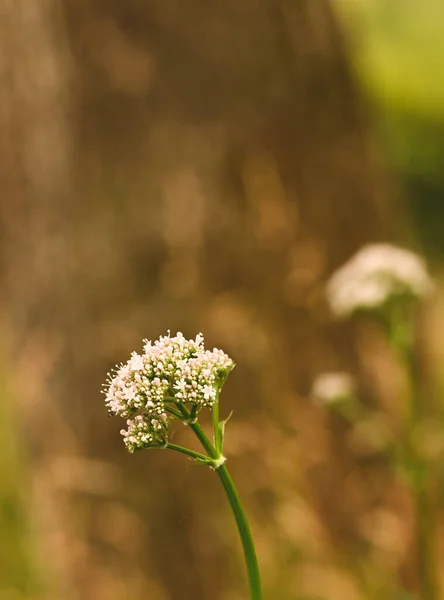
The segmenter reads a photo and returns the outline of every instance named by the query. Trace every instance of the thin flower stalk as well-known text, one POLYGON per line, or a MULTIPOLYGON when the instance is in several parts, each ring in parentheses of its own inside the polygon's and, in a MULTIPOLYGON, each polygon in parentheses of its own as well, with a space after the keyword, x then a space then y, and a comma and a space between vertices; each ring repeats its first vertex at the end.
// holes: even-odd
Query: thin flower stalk
MULTIPOLYGON (((327 285, 327 297, 332 313, 340 320, 361 313, 372 315, 381 323, 389 342, 396 352, 405 371, 409 386, 406 415, 404 423, 404 464, 414 508, 414 536, 418 584, 421 600, 438 600, 439 594, 434 543, 434 528, 432 508, 429 496, 430 492, 428 465, 422 454, 418 438, 423 422, 423 413, 414 358, 414 311, 416 303, 430 296, 435 287, 423 259, 411 251, 386 244, 372 244, 362 249, 332 275, 327 285)), ((326 385, 319 387, 324 392, 326 385)))

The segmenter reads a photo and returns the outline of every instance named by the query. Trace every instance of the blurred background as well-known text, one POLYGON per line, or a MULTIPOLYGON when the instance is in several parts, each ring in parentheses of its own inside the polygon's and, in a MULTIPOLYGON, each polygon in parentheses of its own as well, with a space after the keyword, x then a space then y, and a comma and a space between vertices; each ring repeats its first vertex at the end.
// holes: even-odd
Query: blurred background
MULTIPOLYGON (((120 437, 120 420, 108 419, 100 389, 110 368, 141 347, 141 340, 180 330, 190 338, 202 330, 209 347, 221 347, 238 363, 222 394, 222 415, 234 411, 225 437, 228 463, 250 516, 263 576, 266 600, 418 599, 411 498, 381 440, 399 435, 403 411, 390 354, 377 328, 367 324, 338 325, 331 317, 324 299, 324 284, 330 273, 366 242, 385 240, 412 246, 425 253, 437 276, 444 260, 444 78, 444 6, 440 0, 242 0, 107 0, 3 0, 0 9, 0 315, 1 333, 0 392, 0 600, 241 600, 247 597, 246 577, 234 522, 216 476, 177 454, 159 451, 127 455, 120 437), (363 403, 372 408, 373 420, 361 426, 309 398, 315 376, 333 370, 349 371, 359 378, 363 403)), ((436 557, 444 552, 443 413, 442 349, 443 301, 439 295, 423 316, 419 335, 428 403, 423 407, 433 479, 436 557)), ((175 439, 190 444, 189 432, 178 430, 175 439)))

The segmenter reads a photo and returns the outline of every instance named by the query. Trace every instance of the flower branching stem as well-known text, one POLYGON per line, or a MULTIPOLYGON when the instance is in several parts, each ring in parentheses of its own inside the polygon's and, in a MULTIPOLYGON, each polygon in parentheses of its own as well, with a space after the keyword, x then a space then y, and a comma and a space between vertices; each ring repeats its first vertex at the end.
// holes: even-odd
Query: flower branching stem
POLYGON ((173 450, 188 456, 195 460, 204 462, 208 460, 207 456, 203 454, 176 444, 168 443, 165 448, 173 450))

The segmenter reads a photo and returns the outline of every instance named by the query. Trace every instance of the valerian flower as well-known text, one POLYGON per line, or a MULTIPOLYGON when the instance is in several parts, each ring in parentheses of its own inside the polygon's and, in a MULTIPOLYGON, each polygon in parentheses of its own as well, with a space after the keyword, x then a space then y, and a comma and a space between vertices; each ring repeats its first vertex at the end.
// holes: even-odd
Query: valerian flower
POLYGON ((234 367, 232 359, 222 351, 215 348, 211 351, 204 349, 204 337, 199 333, 194 340, 187 340, 180 331, 176 336, 164 336, 153 342, 144 339, 143 354, 132 353, 127 363, 118 365, 109 375, 105 387, 106 405, 110 414, 127 418, 128 429, 121 431, 128 450, 132 452, 138 449, 166 444, 168 432, 168 408, 189 404, 197 411, 204 407, 212 408, 218 401, 220 391, 229 373, 234 367))
POLYGON ((419 299, 429 296, 434 288, 424 260, 413 252, 387 244, 380 243, 368 245, 362 249, 332 275, 327 285, 327 297, 333 313, 340 318, 345 318, 358 311, 367 311, 381 309, 390 299, 404 297, 412 299, 419 299))

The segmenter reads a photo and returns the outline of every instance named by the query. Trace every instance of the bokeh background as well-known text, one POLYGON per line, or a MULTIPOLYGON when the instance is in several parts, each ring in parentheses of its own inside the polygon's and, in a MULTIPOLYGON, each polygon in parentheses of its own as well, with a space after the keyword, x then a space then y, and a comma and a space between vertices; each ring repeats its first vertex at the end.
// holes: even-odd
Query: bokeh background
MULTIPOLYGON (((107 417, 100 389, 108 370, 140 347, 142 338, 155 339, 170 329, 191 336, 202 330, 209 345, 224 348, 238 363, 222 394, 222 414, 234 413, 227 429, 226 455, 251 520, 268 600, 417 599, 411 497, 381 439, 399 435, 404 411, 391 355, 377 328, 368 323, 336 324, 324 300, 324 284, 331 272, 366 242, 384 240, 412 246, 424 253, 438 278, 444 257, 444 6, 440 0, 241 0, 34 0, 26 2, 2 0, 0 10, 0 322, 1 328, 0 423, 0 600, 241 600, 248 597, 240 546, 228 506, 215 474, 165 450, 127 455, 119 435, 120 423, 107 417), (317 374, 336 369, 350 371, 359 379, 363 402, 374 411, 371 423, 354 423, 309 398, 317 374)), ((443 307, 440 293, 423 314, 419 334, 427 399, 424 403, 425 434, 433 477, 434 542, 442 579, 444 486, 442 349, 443 307)), ((187 443, 189 432, 177 430, 175 439, 187 443)))

